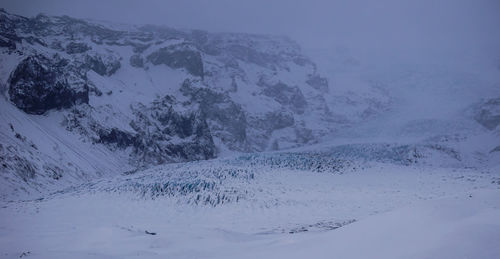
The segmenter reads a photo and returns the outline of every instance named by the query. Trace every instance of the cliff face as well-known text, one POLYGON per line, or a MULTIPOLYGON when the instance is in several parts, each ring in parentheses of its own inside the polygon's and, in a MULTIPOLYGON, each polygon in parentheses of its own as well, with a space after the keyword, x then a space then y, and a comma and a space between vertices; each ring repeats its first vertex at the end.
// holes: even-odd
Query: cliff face
POLYGON ((78 70, 68 65, 69 61, 64 59, 61 60, 56 58, 52 60, 40 55, 33 55, 26 58, 20 63, 12 73, 9 80, 9 92, 10 100, 20 109, 30 114, 42 114, 51 109, 58 109, 69 108, 75 105, 82 104, 88 104, 89 98, 89 91, 85 76, 80 74, 78 70))
POLYGON ((127 26, 97 23, 66 17, 50 17, 42 15, 30 18, 9 14, 2 10, 0 14, 0 46, 2 63, 0 78, 4 95, 2 116, 14 129, 2 124, 2 134, 8 137, 2 144, 31 166, 29 179, 35 179, 40 175, 49 175, 42 168, 47 167, 40 156, 49 156, 61 171, 61 179, 72 170, 82 177, 90 171, 99 174, 173 162, 215 158, 223 152, 251 152, 289 148, 313 143, 334 128, 332 113, 322 95, 329 91, 328 80, 319 75, 315 64, 304 55, 296 43, 284 37, 225 33, 212 33, 196 30, 179 30, 158 26, 127 26), (30 150, 30 145, 21 144, 15 133, 25 135, 26 141, 45 146, 48 151, 30 150), (106 159, 99 157, 74 159, 97 150, 111 156, 106 159), (26 152, 31 154, 29 159, 24 156, 26 152))

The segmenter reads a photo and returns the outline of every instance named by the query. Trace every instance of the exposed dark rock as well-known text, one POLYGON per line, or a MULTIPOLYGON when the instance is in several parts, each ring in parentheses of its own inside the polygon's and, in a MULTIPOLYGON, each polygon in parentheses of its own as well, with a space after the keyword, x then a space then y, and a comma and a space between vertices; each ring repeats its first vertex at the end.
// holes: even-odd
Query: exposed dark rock
POLYGON ((267 114, 266 115, 266 119, 264 120, 272 122, 272 129, 275 130, 281 129, 295 125, 294 124, 294 118, 292 114, 284 112, 275 112, 267 114))
POLYGON ((103 94, 101 90, 100 90, 95 86, 91 84, 90 83, 89 89, 89 93, 92 93, 97 96, 102 96, 102 94, 103 94))
POLYGON ((45 169, 45 174, 55 180, 58 180, 63 177, 63 170, 60 168, 54 165, 45 164, 43 167, 44 171, 45 169))
POLYGON ((490 151, 489 153, 491 153, 500 152, 500 145, 498 146, 497 146, 490 151))
POLYGON ((247 124, 246 116, 240 105, 233 102, 226 93, 218 93, 210 89, 194 86, 195 82, 186 79, 181 86, 181 92, 186 96, 190 96, 192 103, 199 104, 200 109, 209 121, 212 134, 220 138, 224 143, 233 148, 245 151, 247 143, 246 144, 247 138, 246 134, 247 124))
POLYGON ((109 144, 113 144, 120 148, 124 148, 134 146, 136 142, 136 138, 134 134, 132 133, 125 132, 116 128, 113 128, 109 130, 107 129, 102 129, 98 131, 99 138, 98 142, 100 143, 109 144))
POLYGON ((309 75, 307 81, 306 79, 306 83, 315 89, 324 93, 327 93, 328 91, 328 80, 325 78, 318 76, 320 75, 315 74, 313 75, 309 75))
POLYGON ((19 155, 19 152, 17 147, 10 145, 5 145, 0 144, 0 164, 2 164, 2 168, 0 168, 1 171, 11 171, 21 179, 26 182, 34 178, 35 178, 38 167, 32 162, 24 157, 19 155))
POLYGON ((300 56, 299 57, 295 57, 293 60, 294 63, 300 66, 304 66, 309 64, 313 64, 310 60, 304 57, 300 56))
POLYGON ((430 145, 425 145, 424 148, 427 148, 435 150, 447 155, 459 161, 462 159, 459 152, 458 151, 454 149, 443 145, 437 144, 428 144, 430 145))
POLYGON ((289 86, 281 82, 279 82, 273 85, 269 85, 265 83, 261 80, 258 85, 266 87, 262 91, 263 94, 272 98, 279 103, 283 105, 289 106, 293 111, 299 114, 303 114, 307 106, 307 102, 304 96, 298 87, 294 86, 295 87, 289 86))
POLYGON ((139 55, 137 54, 135 54, 130 57, 130 62, 131 66, 136 67, 142 67, 144 66, 144 62, 143 58, 139 55))
POLYGON ((292 112, 282 111, 268 112, 264 115, 254 116, 248 116, 248 125, 251 125, 250 133, 249 137, 250 141, 253 145, 255 151, 260 151, 268 149, 275 150, 280 150, 279 140, 275 139, 269 145, 273 131, 283 129, 289 127, 293 127, 295 123, 295 120, 292 112))
POLYGON ((229 46, 225 50, 231 55, 235 58, 241 60, 245 62, 252 63, 275 70, 275 66, 273 65, 281 60, 281 56, 273 55, 266 53, 260 52, 252 48, 246 46, 234 44, 229 46))
POLYGON ((162 48, 146 57, 146 59, 155 65, 164 64, 172 68, 176 69, 183 68, 192 75, 202 77, 202 79, 204 75, 204 71, 202 58, 200 52, 195 49, 191 46, 187 44, 181 44, 162 48))
POLYGON ((62 41, 56 40, 55 40, 51 42, 49 46, 50 46, 50 48, 60 51, 64 51, 65 50, 61 42, 62 41))
POLYGON ((496 99, 491 99, 479 105, 479 106, 474 117, 476 121, 488 129, 491 130, 495 129, 500 123, 500 98, 494 98, 496 99))
POLYGON ((312 130, 304 127, 299 127, 295 128, 295 133, 298 143, 304 144, 309 143, 315 139, 312 133, 312 130))
POLYGON ((287 112, 283 111, 275 111, 277 112, 272 112, 265 114, 265 116, 253 119, 251 123, 254 127, 262 129, 270 133, 275 130, 277 130, 292 126, 294 125, 295 121, 292 113, 287 112))
POLYGON ((17 35, 16 30, 17 24, 25 22, 27 20, 26 18, 9 14, 3 10, 0 13, 0 47, 4 47, 12 51, 16 49, 16 43, 21 43, 22 38, 17 35))
POLYGON ((91 49, 88 45, 84 43, 75 42, 71 42, 66 45, 66 51, 68 54, 72 54, 81 53, 85 52, 91 49))
POLYGON ((46 47, 48 46, 43 39, 37 38, 38 37, 29 36, 27 37, 22 38, 27 41, 30 44, 35 45, 33 44, 38 44, 42 46, 46 47))
POLYGON ((10 50, 15 50, 16 48, 16 44, 13 40, 0 36, 0 48, 8 48, 10 50))
POLYGON ((209 41, 209 37, 207 32, 206 31, 198 30, 193 30, 191 33, 193 41, 198 45, 202 46, 208 43, 209 41))
MULTIPOLYGON (((151 44, 139 44, 135 43, 131 45, 133 45, 133 52, 136 53, 141 53, 145 50, 150 47, 151 44)), ((152 37, 147 40, 150 41, 153 39, 153 38, 152 37)))
MULTIPOLYGON (((32 53, 58 53, 71 56, 71 60, 45 56, 33 56, 21 62, 9 79, 9 97, 16 106, 30 113, 39 114, 51 109, 72 108, 62 112, 65 116, 63 127, 78 134, 84 141, 105 146, 122 154, 130 155, 131 165, 140 167, 164 163, 213 158, 217 155, 214 139, 225 149, 244 151, 261 151, 271 148, 287 148, 312 141, 313 133, 302 122, 306 116, 298 116, 307 110, 318 111, 323 100, 308 95, 306 99, 298 87, 279 81, 279 76, 287 70, 300 66, 311 74, 308 81, 296 84, 308 84, 320 91, 328 91, 328 82, 317 74, 313 63, 301 54, 300 48, 292 41, 280 37, 227 33, 210 33, 203 31, 178 30, 162 26, 132 27, 127 31, 65 16, 51 17, 44 15, 28 18, 7 14, 0 10, 0 46, 5 54, 11 48, 22 57, 32 53), (121 46, 134 52, 128 61, 131 66, 147 70, 153 65, 163 64, 174 69, 182 69, 190 74, 180 89, 182 103, 169 96, 149 103, 121 103, 132 107, 133 114, 125 113, 121 106, 110 103, 119 99, 125 88, 103 85, 107 81, 87 73, 91 70, 102 76, 110 76, 120 69, 123 56, 114 46, 121 46), (249 90, 258 98, 264 98, 264 109, 253 109, 249 103, 241 100, 242 92, 249 90), (269 79, 258 83, 255 79, 260 77, 269 79), (41 48, 32 45, 44 45, 51 49, 41 48), (283 130, 282 134, 271 134, 277 130, 283 130), (88 106, 89 97, 96 101, 88 106), (258 84, 257 89, 245 89, 258 84), (115 98, 106 98, 114 92, 115 98), (130 123, 126 126, 115 121, 130 123)), ((42 164, 37 164, 36 174, 58 180, 62 175, 57 168, 43 168, 42 164)), ((151 80, 159 92, 148 92, 148 96, 165 93, 152 73, 151 80)), ((23 136, 19 135, 18 139, 12 138, 30 149, 29 139, 23 142, 23 136)), ((178 96, 179 92, 171 86, 166 86, 170 94, 178 96)), ((127 86, 131 83, 141 88, 140 81, 123 83, 127 86)), ((57 164, 66 173, 68 166, 57 164)))
POLYGON ((183 113, 176 112, 172 106, 179 105, 173 97, 167 96, 159 100, 155 101, 150 108, 139 106, 134 107, 134 111, 136 118, 130 124, 133 129, 137 132, 134 147, 134 154, 139 163, 150 164, 161 164, 167 162, 197 160, 215 158, 216 151, 210 130, 203 114, 199 111, 187 111, 183 113))
POLYGON ((37 55, 28 57, 21 62, 10 76, 9 81, 10 85, 9 92, 10 99, 17 107, 30 114, 42 114, 51 109, 55 109, 68 108, 76 104, 84 103, 88 103, 89 99, 89 89, 85 78, 73 71, 66 59, 53 61, 41 55, 37 55))
POLYGON ((67 130, 75 131, 92 142, 106 145, 111 149, 125 149, 130 148, 130 155, 131 163, 137 166, 148 166, 172 162, 188 161, 215 158, 216 151, 209 128, 203 115, 199 110, 187 110, 179 113, 174 107, 180 105, 173 97, 167 96, 161 99, 154 101, 149 107, 139 103, 132 106, 135 117, 130 123, 132 130, 126 131, 122 129, 106 127, 105 122, 97 120, 94 115, 95 110, 88 106, 80 106, 70 111, 65 117, 63 124, 67 130))
POLYGON ((84 64, 82 65, 84 69, 87 69, 92 70, 98 74, 102 76, 110 76, 114 74, 121 66, 120 60, 112 56, 102 57, 99 55, 86 55, 85 58, 84 64))

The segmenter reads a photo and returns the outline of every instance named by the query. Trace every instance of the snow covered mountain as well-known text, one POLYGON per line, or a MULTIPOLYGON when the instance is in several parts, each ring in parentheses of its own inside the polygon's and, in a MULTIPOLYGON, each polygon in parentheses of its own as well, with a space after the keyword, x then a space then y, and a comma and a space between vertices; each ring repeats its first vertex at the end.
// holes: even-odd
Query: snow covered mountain
MULTIPOLYGON (((284 37, 227 33, 212 33, 196 30, 179 30, 158 26, 135 26, 100 23, 66 17, 49 17, 44 15, 28 18, 10 14, 2 10, 0 14, 1 54, 0 78, 2 87, 1 114, 3 122, 1 126, 2 142, 1 150, 7 182, 26 182, 30 184, 63 182, 73 178, 90 179, 97 175, 122 172, 164 163, 214 158, 229 152, 253 152, 284 149, 316 143, 320 137, 348 123, 351 119, 331 109, 325 100, 331 92, 328 80, 320 75, 315 64, 303 54, 296 43, 284 37)), ((383 99, 365 108, 369 110, 383 110, 387 100, 383 99)))
MULTIPOLYGON (((30 19, 0 10, 0 81, 1 91, 0 106, 2 143, 0 149, 3 195, 21 192, 35 192, 98 178, 102 176, 138 171, 155 165, 209 159, 239 153, 282 150, 321 143, 329 148, 344 142, 331 140, 367 135, 373 138, 383 130, 385 134, 381 144, 361 143, 336 147, 335 155, 355 154, 354 160, 377 150, 374 154, 391 154, 395 157, 380 157, 394 162, 409 154, 412 147, 416 156, 435 151, 457 160, 487 160, 498 150, 498 144, 484 139, 498 139, 498 102, 493 99, 480 104, 476 98, 457 106, 450 102, 451 111, 460 113, 466 108, 466 116, 445 113, 440 117, 418 117, 421 106, 405 102, 405 96, 428 92, 420 100, 436 95, 427 84, 428 79, 444 85, 465 75, 434 72, 390 68, 393 77, 386 78, 385 72, 374 75, 360 69, 359 62, 345 51, 330 59, 338 62, 319 67, 304 54, 296 43, 285 37, 229 33, 212 33, 196 30, 181 30, 151 25, 135 26, 40 15, 30 19), (409 144, 407 137, 428 132, 409 144), (472 150, 467 147, 479 142, 488 144, 472 150), (409 91, 413 83, 426 88, 409 91)), ((477 83, 475 79, 459 81, 477 83)))
POLYGON ((500 72, 498 65, 436 62, 398 64, 389 59, 365 57, 346 48, 317 53, 304 51, 292 40, 284 37, 235 33, 214 33, 149 25, 135 26, 43 15, 28 18, 0 11, 0 220, 0 249, 3 257, 14 258, 29 256, 44 258, 244 258, 330 258, 334 255, 346 258, 456 258, 460 256, 498 258, 500 203, 500 72))

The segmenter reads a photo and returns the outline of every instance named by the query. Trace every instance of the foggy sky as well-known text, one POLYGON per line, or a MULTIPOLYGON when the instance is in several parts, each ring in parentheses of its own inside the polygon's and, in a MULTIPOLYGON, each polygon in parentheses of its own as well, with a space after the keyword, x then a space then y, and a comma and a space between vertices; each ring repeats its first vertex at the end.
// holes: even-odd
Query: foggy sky
POLYGON ((87 0, 83 1, 69 0, 4 0, 2 5, 7 11, 27 16, 33 16, 39 13, 54 15, 63 15, 133 24, 160 24, 180 28, 190 28, 224 32, 244 32, 286 35, 296 40, 305 47, 311 49, 326 49, 341 45, 377 52, 396 53, 403 55, 416 56, 425 54, 452 52, 459 53, 480 52, 486 50, 499 50, 500 42, 500 0, 383 0, 379 1, 363 0, 309 0, 305 1, 279 0, 253 0, 249 1, 229 0, 106 0, 87 0))

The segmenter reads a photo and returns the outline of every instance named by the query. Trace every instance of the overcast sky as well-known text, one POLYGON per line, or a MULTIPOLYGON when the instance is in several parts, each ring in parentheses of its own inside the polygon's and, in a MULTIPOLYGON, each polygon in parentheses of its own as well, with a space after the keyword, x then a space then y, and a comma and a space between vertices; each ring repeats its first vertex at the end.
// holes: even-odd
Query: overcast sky
POLYGON ((500 0, 315 0, 296 1, 292 0, 250 0, 246 1, 232 0, 89 0, 82 1, 69 0, 3 0, 3 6, 7 11, 28 16, 32 16, 41 13, 52 14, 136 24, 162 24, 174 27, 203 29, 211 31, 262 33, 288 35, 310 49, 327 48, 343 45, 374 50, 378 49, 402 53, 419 54, 426 51, 442 52, 451 51, 460 52, 480 51, 486 48, 498 49, 500 45, 500 0))

